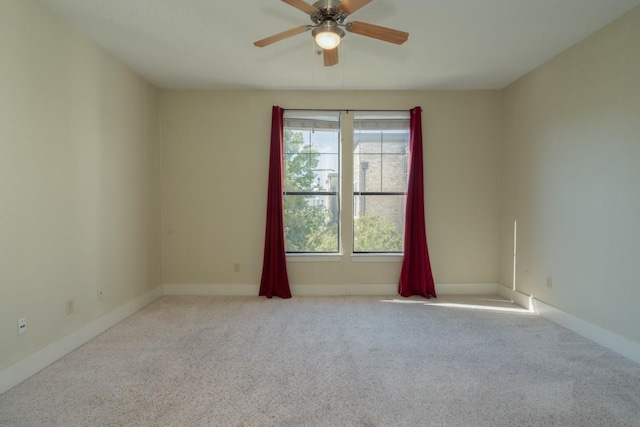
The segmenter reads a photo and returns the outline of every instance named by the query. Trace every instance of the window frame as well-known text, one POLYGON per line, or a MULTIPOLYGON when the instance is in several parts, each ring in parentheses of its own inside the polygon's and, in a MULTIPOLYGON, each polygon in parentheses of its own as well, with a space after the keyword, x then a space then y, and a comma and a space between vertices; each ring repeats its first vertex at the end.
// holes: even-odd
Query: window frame
MULTIPOLYGON (((283 187, 283 206, 287 196, 309 196, 313 197, 318 196, 335 197, 337 210, 336 251, 307 251, 285 250, 285 254, 297 257, 301 260, 305 259, 310 261, 312 257, 320 257, 325 260, 330 259, 326 257, 334 257, 342 255, 341 223, 342 214, 341 187, 343 174, 341 169, 343 144, 342 146, 342 119, 340 110, 327 110, 323 113, 337 113, 337 153, 323 153, 337 155, 337 161, 338 185, 335 191, 314 191, 310 190, 294 191, 288 191, 285 184, 283 187)), ((285 110, 283 130, 283 139, 285 131, 290 130, 294 132, 310 132, 315 133, 316 124, 321 124, 334 123, 334 121, 321 120, 313 117, 309 113, 314 111, 292 109, 294 110, 285 110), (287 112, 310 117, 287 117, 287 112), (287 127, 286 122, 299 123, 299 126, 287 127)), ((286 171, 286 159, 288 154, 293 154, 285 151, 285 147, 283 145, 283 175, 286 171)), ((327 125, 327 129, 332 129, 332 125, 327 125)), ((285 224, 285 241, 286 239, 286 221, 285 224)), ((313 145, 312 141, 309 144, 313 145)))
MULTIPOLYGON (((355 115, 363 111, 381 113, 406 113, 406 120, 408 124, 410 110, 352 110, 332 109, 320 110, 298 109, 285 110, 285 117, 288 112, 303 112, 308 114, 309 121, 313 121, 312 114, 335 113, 339 115, 338 128, 338 168, 339 178, 335 191, 289 191, 283 185, 283 197, 295 195, 304 196, 319 196, 336 197, 337 211, 337 251, 310 252, 306 251, 291 251, 285 250, 287 261, 298 262, 341 262, 345 254, 349 255, 351 261, 356 263, 379 262, 400 262, 404 254, 404 235, 401 235, 402 245, 400 251, 355 251, 355 197, 360 196, 404 196, 404 210, 406 206, 407 187, 405 182, 405 191, 355 191, 354 161, 355 133, 355 115), (349 197, 352 201, 345 203, 344 197, 349 197)), ((284 172, 287 153, 283 146, 283 174, 284 172)), ((286 126, 286 119, 283 130, 296 130, 286 126)), ((408 161, 405 179, 408 173, 408 161)), ((407 143, 407 157, 409 148, 407 143)))
MULTIPOLYGON (((354 171, 351 184, 354 189, 352 193, 353 219, 351 236, 352 240, 352 254, 366 256, 362 259, 372 258, 376 256, 402 256, 404 252, 404 235, 406 204, 406 200, 408 188, 408 163, 410 130, 409 126, 410 116, 410 111, 369 110, 363 111, 354 110, 353 119, 353 137, 351 143, 351 150, 356 156, 356 145, 367 143, 365 140, 356 142, 355 134, 362 131, 369 132, 381 131, 379 152, 357 152, 358 156, 380 156, 380 191, 374 191, 355 189, 355 172, 356 166, 355 157, 353 164, 354 171), (356 220, 361 216, 356 216, 356 198, 367 196, 396 196, 403 197, 403 206, 401 210, 402 233, 400 233, 401 240, 399 250, 356 250, 356 220), (403 183, 404 191, 382 191, 383 184, 384 158, 390 155, 400 155, 404 157, 403 183), (398 153, 384 152, 384 130, 406 131, 407 136, 404 150, 402 154, 398 153), (364 123, 375 123, 376 126, 356 128, 356 123, 364 123), (358 118, 359 114, 364 118, 358 118)), ((366 183, 366 174, 357 180, 363 179, 366 183)), ((358 208, 362 207, 359 203, 358 208)))

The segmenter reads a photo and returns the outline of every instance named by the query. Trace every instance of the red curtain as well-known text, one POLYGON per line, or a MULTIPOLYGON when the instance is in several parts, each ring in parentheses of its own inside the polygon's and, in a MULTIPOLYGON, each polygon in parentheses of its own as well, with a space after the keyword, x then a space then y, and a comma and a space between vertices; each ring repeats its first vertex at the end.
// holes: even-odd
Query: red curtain
POLYGON ((291 298, 286 265, 285 239, 284 234, 283 191, 283 120, 284 110, 275 105, 272 110, 272 121, 269 171, 268 186, 266 226, 263 265, 259 295, 269 298, 275 295, 284 298, 291 298))
POLYGON ((427 298, 436 297, 435 287, 430 264, 427 244, 424 211, 423 164, 421 110, 420 106, 410 110, 410 152, 408 185, 406 207, 404 246, 404 254, 398 291, 401 296, 407 297, 413 295, 420 295, 427 298))

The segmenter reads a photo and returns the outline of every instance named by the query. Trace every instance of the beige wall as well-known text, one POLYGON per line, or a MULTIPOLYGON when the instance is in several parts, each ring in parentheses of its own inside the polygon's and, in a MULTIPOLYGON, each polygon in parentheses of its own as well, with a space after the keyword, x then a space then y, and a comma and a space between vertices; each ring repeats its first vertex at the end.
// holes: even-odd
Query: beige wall
POLYGON ((636 342, 640 342, 640 281, 637 269, 640 255, 640 7, 632 11, 510 86, 503 91, 503 104, 500 278, 501 283, 512 285, 513 220, 518 222, 516 288, 566 312, 636 342), (552 289, 546 286, 547 277, 552 277, 552 289))
POLYGON ((102 50, 63 24, 40 4, 30 0, 3 0, 0 6, 0 369, 54 342, 131 300, 160 285, 160 247, 159 164, 157 90, 102 50), (28 333, 17 337, 17 318, 28 318, 28 333), (65 315, 66 299, 75 299, 75 314, 65 315), (97 289, 103 290, 105 296, 98 301, 97 289))
MULTIPOLYGON (((211 284, 216 285, 259 284, 264 241, 269 142, 272 104, 286 108, 369 109, 408 109, 416 105, 423 106, 423 119, 427 231, 435 280, 439 283, 493 283, 497 282, 500 95, 497 91, 435 92, 381 92, 219 91, 161 91, 161 133, 163 160, 163 279, 166 284, 211 284), (241 271, 234 274, 233 263, 241 263, 241 271)), ((401 263, 353 263, 347 253, 340 262, 290 262, 288 268, 291 284, 384 284, 397 283, 401 263)), ((343 206, 351 201, 347 194, 343 200, 343 206)))

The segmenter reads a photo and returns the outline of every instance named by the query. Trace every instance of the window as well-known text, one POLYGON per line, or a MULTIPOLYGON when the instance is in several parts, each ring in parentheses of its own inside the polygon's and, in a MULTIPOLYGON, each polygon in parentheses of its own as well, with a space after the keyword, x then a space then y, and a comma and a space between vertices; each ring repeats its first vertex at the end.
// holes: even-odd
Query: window
POLYGON ((356 253, 402 253, 408 170, 409 112, 368 112, 285 110, 284 117, 284 211, 285 247, 287 253, 318 254, 335 254, 344 251, 356 253), (346 210, 341 209, 341 188, 354 190, 346 199, 350 204, 346 210), (341 150, 347 153, 344 165, 341 160, 341 150))
POLYGON ((404 229, 408 168, 409 126, 409 112, 354 112, 353 161, 353 204, 354 208, 353 233, 353 253, 390 253, 402 252, 404 229))
POLYGON ((294 111, 286 110, 284 116, 284 208, 285 250, 290 253, 337 253, 340 249, 339 228, 340 220, 340 112, 326 112, 294 111))

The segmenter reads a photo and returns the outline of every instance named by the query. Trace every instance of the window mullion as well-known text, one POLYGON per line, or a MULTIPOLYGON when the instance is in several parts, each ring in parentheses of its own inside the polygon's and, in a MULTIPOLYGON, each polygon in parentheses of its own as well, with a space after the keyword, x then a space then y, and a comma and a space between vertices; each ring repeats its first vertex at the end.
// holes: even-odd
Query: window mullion
POLYGON ((353 132, 354 127, 353 118, 353 113, 348 111, 341 112, 341 135, 342 149, 341 164, 342 178, 340 195, 341 199, 341 215, 340 234, 342 253, 353 253, 353 231, 354 223, 353 188, 354 182, 353 159, 353 141, 354 137, 353 132))

